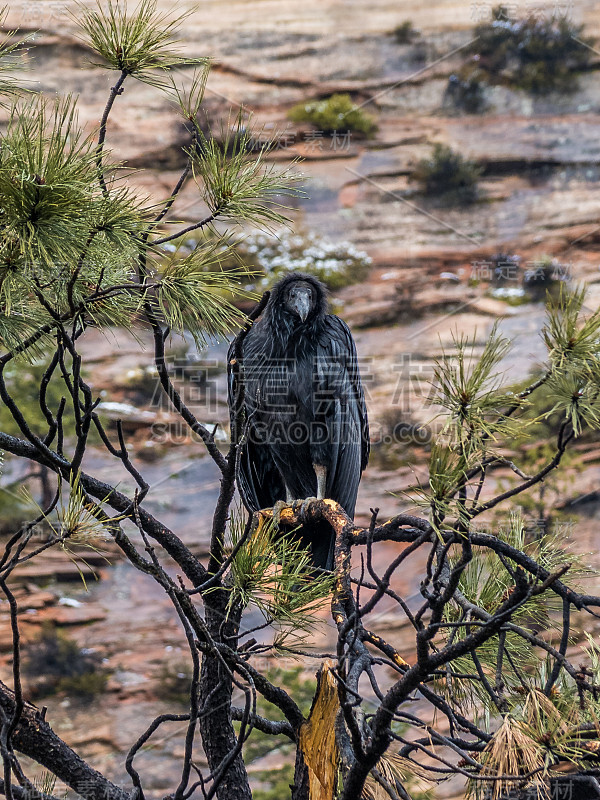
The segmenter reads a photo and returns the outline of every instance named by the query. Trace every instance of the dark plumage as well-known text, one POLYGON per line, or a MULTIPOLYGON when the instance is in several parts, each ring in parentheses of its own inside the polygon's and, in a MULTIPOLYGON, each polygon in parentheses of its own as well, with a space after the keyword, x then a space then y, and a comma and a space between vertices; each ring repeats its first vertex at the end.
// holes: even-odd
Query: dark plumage
MULTIPOLYGON (((314 496, 336 500, 352 518, 354 512, 360 476, 368 461, 369 441, 367 413, 353 338, 346 324, 337 316, 328 314, 325 287, 311 276, 293 272, 277 283, 261 316, 243 340, 240 379, 244 381, 244 409, 247 425, 238 478, 238 488, 246 508, 251 511, 273 506, 279 500, 291 501, 314 496)), ((303 526, 301 537, 305 545, 311 544, 314 565, 330 569, 333 565, 333 537, 328 524, 303 526)), ((230 410, 237 395, 234 371, 230 371, 229 392, 230 410)), ((230 348, 229 361, 235 356, 230 348)))

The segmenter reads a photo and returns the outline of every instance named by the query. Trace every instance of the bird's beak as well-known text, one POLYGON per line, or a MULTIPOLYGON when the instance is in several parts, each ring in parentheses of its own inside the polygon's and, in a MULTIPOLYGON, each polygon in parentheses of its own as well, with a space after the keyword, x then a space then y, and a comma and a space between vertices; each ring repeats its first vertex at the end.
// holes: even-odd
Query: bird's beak
POLYGON ((297 292, 293 298, 291 304, 291 306, 303 322, 305 321, 310 311, 311 305, 311 295, 309 290, 305 292, 297 292))

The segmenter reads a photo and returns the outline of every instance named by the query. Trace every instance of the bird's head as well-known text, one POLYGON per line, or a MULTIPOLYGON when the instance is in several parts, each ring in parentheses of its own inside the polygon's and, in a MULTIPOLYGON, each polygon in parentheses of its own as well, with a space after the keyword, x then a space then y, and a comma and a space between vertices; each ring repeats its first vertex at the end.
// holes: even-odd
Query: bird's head
POLYGON ((292 318, 297 324, 309 321, 326 313, 327 304, 325 287, 314 277, 300 273, 292 273, 281 280, 273 287, 270 304, 273 310, 277 309, 292 318))
POLYGON ((288 310, 299 317, 302 322, 305 322, 310 313, 313 309, 315 304, 314 301, 315 290, 310 284, 304 281, 296 281, 288 287, 284 298, 284 302, 288 310))

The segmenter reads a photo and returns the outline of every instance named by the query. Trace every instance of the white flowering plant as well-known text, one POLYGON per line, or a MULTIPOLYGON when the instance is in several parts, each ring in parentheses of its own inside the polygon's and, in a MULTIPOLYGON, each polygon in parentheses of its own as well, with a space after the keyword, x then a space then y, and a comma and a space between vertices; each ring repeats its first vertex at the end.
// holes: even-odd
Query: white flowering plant
MULTIPOLYGON (((333 290, 365 280, 371 270, 372 260, 367 253, 359 249, 349 241, 329 241, 316 232, 293 231, 284 229, 271 233, 257 231, 236 242, 221 242, 218 260, 223 270, 234 269, 238 271, 242 265, 248 272, 245 289, 261 292, 268 288, 289 272, 298 271, 312 275, 322 281, 328 288, 333 290)), ((176 257, 184 257, 205 244, 205 236, 198 238, 190 238, 177 248, 171 244, 164 245, 164 249, 176 257)))

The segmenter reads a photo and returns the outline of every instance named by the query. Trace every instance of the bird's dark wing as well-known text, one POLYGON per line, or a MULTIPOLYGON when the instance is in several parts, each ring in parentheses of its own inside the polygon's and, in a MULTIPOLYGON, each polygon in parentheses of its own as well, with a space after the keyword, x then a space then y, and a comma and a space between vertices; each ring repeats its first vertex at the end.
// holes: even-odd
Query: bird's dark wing
POLYGON ((329 471, 327 486, 327 495, 341 504, 349 515, 353 516, 361 473, 367 464, 369 455, 369 432, 367 411, 354 340, 348 327, 341 319, 333 315, 328 315, 318 342, 317 353, 318 385, 317 400, 321 397, 327 399, 323 408, 315 408, 315 419, 324 419, 327 430, 330 448, 328 453, 329 471))
MULTIPOLYGON (((249 416, 247 402, 242 402, 244 412, 241 417, 243 429, 240 433, 244 438, 237 479, 238 490, 245 507, 250 511, 271 507, 279 500, 285 499, 285 487, 273 459, 270 448, 262 441, 260 431, 252 426, 252 420, 249 416)), ((243 364, 241 370, 234 369, 234 347, 232 342, 228 352, 228 400, 230 416, 230 428, 233 434, 236 422, 236 409, 239 399, 240 382, 244 380, 243 364)), ((244 357, 249 354, 252 358, 257 345, 253 340, 255 328, 247 334, 244 344, 244 357)))

